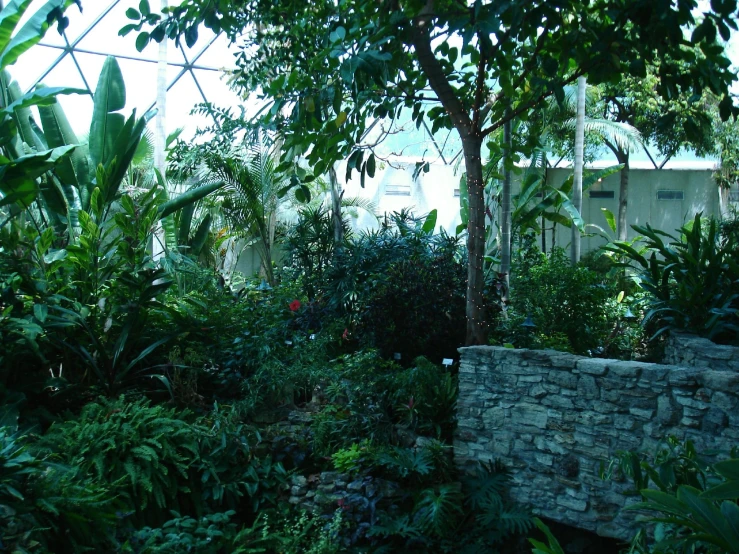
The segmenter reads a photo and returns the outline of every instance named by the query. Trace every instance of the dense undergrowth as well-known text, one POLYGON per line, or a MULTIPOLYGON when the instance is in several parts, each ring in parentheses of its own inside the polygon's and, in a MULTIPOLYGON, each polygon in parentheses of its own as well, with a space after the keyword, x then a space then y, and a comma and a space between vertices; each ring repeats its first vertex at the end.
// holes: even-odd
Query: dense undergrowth
MULTIPOLYGON (((464 251, 456 238, 431 233, 423 220, 401 212, 375 232, 350 237, 339 252, 305 251, 296 240, 273 288, 250 283, 232 290, 211 271, 195 265, 174 277, 147 254, 148 231, 157 209, 154 195, 122 196, 112 218, 101 210, 80 214, 81 234, 73 241, 18 218, 3 229, 0 262, 3 296, 0 323, 2 390, 0 453, 0 551, 35 552, 119 551, 124 552, 454 552, 521 551, 517 536, 531 532, 535 521, 526 508, 509 501, 507 469, 493 460, 471 475, 459 475, 451 454, 457 392, 455 366, 441 366, 442 357, 455 359, 464 325, 464 251), (292 477, 334 470, 356 479, 369 477, 397 484, 401 493, 373 510, 369 527, 340 503, 322 514, 302 513, 287 503, 292 477), (272 424, 296 409, 308 415, 301 428, 278 431, 272 424)), ((615 266, 602 262, 571 267, 559 250, 545 256, 529 243, 516 257, 509 303, 502 304, 494 280, 490 285, 490 309, 497 312, 492 341, 518 347, 546 347, 593 355, 631 357, 648 353, 643 330, 626 312, 644 314, 649 298, 615 266), (526 316, 536 327, 520 326, 526 316)), ((302 213, 328 229, 327 213, 302 213)))

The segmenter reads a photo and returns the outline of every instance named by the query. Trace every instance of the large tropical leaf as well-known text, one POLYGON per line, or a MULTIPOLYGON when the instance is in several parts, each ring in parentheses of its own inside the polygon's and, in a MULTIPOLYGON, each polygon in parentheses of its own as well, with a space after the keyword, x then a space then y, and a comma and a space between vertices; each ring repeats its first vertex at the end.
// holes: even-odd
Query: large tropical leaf
POLYGON ((93 115, 91 123, 89 140, 90 156, 92 164, 91 170, 94 174, 99 163, 105 165, 111 161, 114 155, 117 140, 126 123, 126 118, 118 112, 125 107, 126 99, 125 86, 119 64, 113 56, 106 58, 95 92, 93 115))
POLYGON ((136 111, 135 109, 120 131, 113 145, 111 152, 111 157, 104 165, 108 177, 103 191, 106 202, 111 202, 117 197, 122 183, 129 169, 136 152, 147 123, 156 114, 155 110, 149 111, 141 118, 136 121, 136 111))
MULTIPOLYGON (((595 119, 586 117, 584 123, 586 132, 598 134, 606 140, 616 145, 625 152, 630 152, 638 149, 643 146, 643 139, 640 132, 634 127, 628 124, 604 119, 595 119)), ((574 130, 575 124, 575 118, 571 118, 562 123, 563 128, 574 130)))
POLYGON ((5 159, 0 161, 4 171, 0 178, 0 191, 4 196, 13 198, 16 203, 24 208, 30 205, 36 198, 40 190, 37 180, 40 176, 53 168, 63 158, 73 151, 74 146, 65 146, 43 152, 26 155, 14 160, 5 159))
MULTIPOLYGON (((56 172, 63 185, 76 187, 82 205, 87 206, 90 192, 89 175, 88 147, 84 145, 79 145, 68 159, 59 164, 56 172)), ((79 144, 79 140, 72 128, 61 106, 57 101, 53 101, 49 105, 40 107, 39 114, 44 133, 45 139, 50 147, 54 148, 69 145, 79 144)))
POLYGON ((49 0, 35 12, 21 28, 16 31, 17 25, 33 0, 11 0, 0 13, 0 68, 4 68, 15 63, 21 55, 41 40, 50 26, 49 17, 55 10, 64 10, 73 4, 75 0, 49 0))
POLYGON ((79 94, 87 94, 87 90, 67 87, 40 87, 29 93, 13 99, 12 103, 0 111, 3 114, 11 115, 14 111, 32 106, 47 106, 56 103, 56 98, 58 95, 79 94))
POLYGON ((216 181, 211 183, 199 186, 188 191, 179 196, 164 203, 159 206, 159 217, 164 218, 170 215, 188 205, 195 202, 216 191, 224 187, 226 183, 223 181, 216 181))

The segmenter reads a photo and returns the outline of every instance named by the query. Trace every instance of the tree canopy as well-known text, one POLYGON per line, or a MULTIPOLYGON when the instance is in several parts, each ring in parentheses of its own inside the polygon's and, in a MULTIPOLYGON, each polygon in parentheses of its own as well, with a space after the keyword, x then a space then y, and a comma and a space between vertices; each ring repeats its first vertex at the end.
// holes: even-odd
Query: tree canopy
POLYGON ((201 24, 217 32, 223 31, 240 46, 233 84, 244 92, 254 92, 268 102, 260 119, 285 136, 283 161, 288 163, 303 155, 319 175, 339 160, 348 159, 347 178, 355 168, 362 176, 375 174, 375 158, 360 141, 373 120, 398 117, 402 109, 410 109, 418 125, 426 121, 434 131, 440 128, 456 129, 462 141, 469 196, 467 319, 467 343, 486 343, 484 263, 485 215, 481 153, 484 140, 511 118, 523 119, 547 97, 564 98, 564 87, 585 74, 591 83, 616 83, 624 76, 646 77, 648 65, 658 67, 657 93, 668 99, 686 91, 699 96, 707 89, 720 98, 720 111, 724 119, 737 112, 727 90, 735 77, 718 37, 727 40, 735 24, 736 0, 713 0, 709 10, 696 20, 697 0, 419 0, 319 0, 311 3, 303 0, 187 0, 158 14, 152 13, 144 0, 138 10, 128 10, 132 23, 120 32, 138 30, 137 47, 168 37, 194 44, 201 24))

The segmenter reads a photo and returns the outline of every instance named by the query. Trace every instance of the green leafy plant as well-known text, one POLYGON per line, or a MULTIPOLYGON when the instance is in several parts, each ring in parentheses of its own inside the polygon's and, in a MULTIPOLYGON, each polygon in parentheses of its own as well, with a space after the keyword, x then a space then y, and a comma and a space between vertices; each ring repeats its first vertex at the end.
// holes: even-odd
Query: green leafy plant
POLYGON ((212 514, 208 514, 198 519, 173 513, 175 517, 158 528, 147 527, 135 532, 123 547, 122 552, 141 554, 178 554, 186 552, 194 552, 206 554, 242 554, 263 553, 276 542, 267 526, 266 518, 259 517, 251 527, 240 528, 238 524, 232 521, 237 512, 227 511, 212 514))
POLYGON ((644 500, 630 505, 625 509, 656 512, 657 516, 650 516, 647 521, 657 524, 653 542, 647 533, 638 532, 633 542, 632 549, 638 552, 683 552, 690 551, 713 552, 739 552, 739 508, 736 503, 739 496, 739 460, 734 449, 729 459, 711 463, 701 458, 691 441, 681 443, 672 436, 667 441, 668 448, 659 450, 655 456, 645 456, 632 452, 621 453, 617 459, 618 467, 633 480, 635 487, 644 500))
POLYGON ((369 442, 365 440, 359 443, 355 443, 346 448, 343 448, 334 453, 331 457, 335 469, 343 473, 354 474, 359 473, 362 469, 366 469, 374 460, 374 453, 369 442))
POLYGON ((509 476, 505 468, 498 461, 480 465, 475 473, 463 476, 461 486, 457 483, 446 483, 424 488, 414 495, 414 501, 410 509, 404 513, 392 512, 382 514, 379 523, 370 529, 368 537, 383 537, 383 548, 388 549, 394 547, 414 551, 463 552, 479 552, 499 546, 505 538, 517 533, 524 533, 531 529, 533 522, 531 515, 525 510, 511 502, 508 497, 509 476))
POLYGON ((530 538, 528 540, 534 548, 532 550, 532 554, 565 554, 565 552, 556 538, 546 524, 538 518, 533 518, 534 525, 544 534, 547 540, 546 544, 536 539, 530 538))
POLYGON ((643 238, 645 253, 625 243, 617 241, 603 248, 624 256, 638 267, 641 287, 650 294, 645 324, 656 323, 658 328, 654 338, 671 329, 689 331, 717 341, 735 342, 739 331, 737 312, 739 293, 739 266, 734 256, 736 235, 721 235, 717 221, 713 219, 706 221, 698 213, 692 222, 681 228, 679 237, 654 229, 650 225, 633 227, 643 238))
POLYGON ((20 435, 13 427, 0 425, 0 548, 10 548, 13 552, 40 551, 82 551, 95 548, 105 550, 113 547, 116 503, 107 488, 77 475, 75 471, 67 466, 55 463, 47 457, 36 455, 31 447, 27 436, 20 435))
POLYGON ((544 256, 530 240, 514 262, 514 266, 510 297, 510 311, 507 318, 498 318, 497 338, 501 341, 527 346, 535 346, 538 341, 542 341, 548 346, 583 354, 603 347, 618 320, 619 312, 615 307, 615 300, 619 292, 614 281, 582 266, 572 266, 563 249, 554 249, 549 256, 544 256), (521 324, 528 315, 536 325, 534 337, 529 329, 522 328, 521 324), (566 338, 561 342, 558 337, 566 338))
POLYGON ((78 419, 53 425, 38 445, 83 474, 91 474, 97 482, 106 484, 121 497, 138 522, 162 522, 165 513, 178 507, 178 496, 189 492, 188 480, 190 467, 199 455, 197 430, 186 420, 187 414, 176 414, 174 410, 152 405, 145 399, 130 403, 122 397, 113 401, 86 404, 78 419))

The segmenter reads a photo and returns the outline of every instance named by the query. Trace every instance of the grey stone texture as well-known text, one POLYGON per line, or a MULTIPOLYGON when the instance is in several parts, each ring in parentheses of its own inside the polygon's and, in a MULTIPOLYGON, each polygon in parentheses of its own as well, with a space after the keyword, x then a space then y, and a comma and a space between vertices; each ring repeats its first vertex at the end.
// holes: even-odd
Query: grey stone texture
POLYGON ((707 339, 688 334, 672 332, 667 342, 664 359, 664 364, 703 368, 707 367, 716 370, 739 371, 739 348, 730 346, 716 344, 707 339))
POLYGON ((481 346, 460 349, 458 424, 454 444, 457 463, 468 470, 478 462, 499 458, 514 472, 511 493, 516 500, 532 507, 536 514, 606 536, 627 540, 633 537, 637 513, 620 509, 639 499, 624 494, 632 486, 626 479, 602 480, 601 475, 618 451, 631 450, 655 452, 669 435, 693 440, 699 450, 715 449, 727 452, 739 439, 739 418, 736 409, 739 398, 739 371, 729 371, 723 363, 739 357, 717 357, 718 368, 711 369, 705 365, 681 366, 587 358, 550 350, 537 351, 481 346))
POLYGON ((292 475, 283 492, 289 503, 313 514, 329 517, 339 508, 344 512, 344 517, 359 523, 374 524, 376 508, 386 509, 400 498, 400 488, 397 483, 368 476, 353 476, 336 472, 323 472, 308 476, 292 475))

